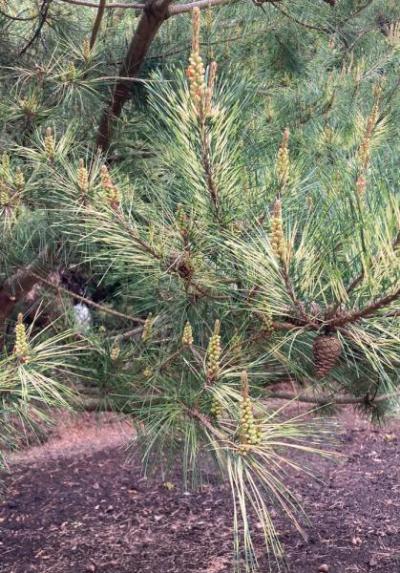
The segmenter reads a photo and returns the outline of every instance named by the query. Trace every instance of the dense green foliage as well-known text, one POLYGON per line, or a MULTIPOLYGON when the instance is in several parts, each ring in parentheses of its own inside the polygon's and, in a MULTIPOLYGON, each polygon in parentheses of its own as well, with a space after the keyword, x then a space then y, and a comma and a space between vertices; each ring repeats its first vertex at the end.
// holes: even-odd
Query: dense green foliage
MULTIPOLYGON (((95 131, 120 61, 137 19, 132 10, 108 10, 94 50, 87 47, 94 11, 54 1, 38 39, 19 57, 38 22, 9 19, 11 3, 0 3, 2 77, 0 110, 2 163, 0 169, 0 318, 3 355, 0 359, 0 443, 9 444, 16 417, 37 419, 44 406, 66 406, 78 377, 101 390, 100 406, 134 414, 145 463, 182 464, 184 480, 195 483, 211 458, 232 487, 235 516, 235 544, 250 569, 256 566, 251 534, 253 518, 262 523, 267 547, 274 556, 282 554, 268 510, 277 503, 296 521, 297 503, 285 486, 285 472, 297 466, 287 450, 318 451, 324 432, 311 423, 290 419, 267 402, 277 383, 289 380, 300 396, 332 408, 339 401, 351 401, 377 417, 394 407, 399 386, 400 306, 399 98, 397 94, 400 41, 400 10, 395 1, 341 0, 334 9, 324 2, 300 0, 257 6, 239 3, 204 11, 199 54, 189 15, 166 20, 142 69, 145 80, 132 82, 133 102, 125 108, 107 158, 95 149, 95 131), (13 338, 18 311, 32 321, 32 339, 21 351, 13 338), (87 302, 92 312, 91 324, 78 332, 72 302, 87 302), (80 370, 74 371, 74 360, 81 352, 80 370), (185 78, 192 42, 191 73, 185 78)), ((25 1, 17 17, 28 18, 36 3, 25 1)))

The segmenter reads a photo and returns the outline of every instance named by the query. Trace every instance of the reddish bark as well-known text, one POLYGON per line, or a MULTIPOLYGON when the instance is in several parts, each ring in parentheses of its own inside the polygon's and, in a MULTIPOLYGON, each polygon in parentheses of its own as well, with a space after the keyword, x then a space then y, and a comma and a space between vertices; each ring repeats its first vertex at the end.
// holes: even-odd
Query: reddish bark
POLYGON ((123 107, 130 96, 132 80, 139 72, 147 54, 152 42, 164 20, 168 17, 168 9, 172 0, 147 0, 145 9, 143 11, 137 27, 130 44, 124 61, 120 69, 119 74, 120 79, 116 83, 110 103, 105 110, 99 126, 97 138, 97 146, 106 152, 110 146, 112 135, 113 126, 116 118, 120 117, 123 107))

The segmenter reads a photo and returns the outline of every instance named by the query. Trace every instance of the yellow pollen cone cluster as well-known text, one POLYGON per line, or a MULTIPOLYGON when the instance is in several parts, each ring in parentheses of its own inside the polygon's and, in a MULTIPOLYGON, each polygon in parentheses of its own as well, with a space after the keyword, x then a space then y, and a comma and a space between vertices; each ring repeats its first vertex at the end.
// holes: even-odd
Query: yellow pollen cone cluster
POLYGON ((269 306, 263 308, 263 315, 262 319, 265 327, 268 332, 272 332, 274 328, 273 322, 273 318, 271 310, 269 306))
POLYGON ((187 234, 187 230, 189 219, 182 205, 180 203, 177 207, 176 214, 176 222, 182 236, 186 236, 187 234))
POLYGON ((220 402, 217 399, 213 398, 210 409, 210 412, 213 417, 217 418, 221 415, 222 411, 222 407, 220 402))
POLYGON ((4 207, 8 205, 10 201, 10 196, 9 189, 5 182, 0 178, 0 207, 4 207))
POLYGON ((91 53, 90 42, 88 38, 84 38, 82 45, 82 53, 84 61, 87 62, 90 58, 91 53))
POLYGON ((8 172, 10 168, 10 158, 9 156, 5 151, 2 155, 1 162, 1 168, 3 172, 8 172))
POLYGON ((152 313, 149 313, 144 324, 142 335, 142 340, 146 342, 147 341, 149 340, 152 335, 153 325, 154 320, 153 319, 152 313))
POLYGON ((261 442, 262 436, 260 429, 255 422, 252 404, 249 396, 248 373, 244 371, 241 376, 242 390, 242 399, 240 407, 241 413, 239 433, 240 442, 241 446, 240 450, 243 454, 247 452, 249 446, 253 446, 257 445, 261 442))
POLYGON ((289 151, 288 147, 289 137, 290 133, 287 127, 284 132, 281 144, 279 148, 276 166, 276 171, 279 183, 281 187, 285 187, 287 185, 289 178, 290 161, 289 156, 289 151))
POLYGON ((15 336, 14 355, 22 362, 28 362, 29 346, 28 339, 25 326, 23 322, 23 316, 21 312, 18 316, 17 323, 15 329, 15 336))
POLYGON ((77 183, 80 190, 84 195, 88 190, 89 188, 89 179, 88 172, 84 164, 84 163, 83 159, 80 159, 77 174, 77 183))
POLYGON ((271 222, 271 244, 274 254, 282 260, 285 258, 286 250, 286 245, 283 228, 282 213, 282 206, 281 202, 278 198, 274 204, 271 222))
POLYGON ((190 323, 191 322, 186 322, 183 332, 182 339, 182 344, 185 346, 190 346, 192 345, 194 340, 193 337, 192 327, 190 323))
POLYGON ((110 355, 112 361, 116 361, 119 357, 120 353, 120 349, 121 351, 119 344, 116 344, 112 347, 110 355))
POLYGON ((215 320, 214 332, 209 341, 207 352, 207 377, 209 381, 213 381, 217 379, 219 374, 220 368, 220 362, 222 350, 221 349, 220 324, 220 320, 215 320))
POLYGON ((18 192, 22 192, 25 186, 25 178, 23 173, 20 168, 17 168, 16 171, 14 181, 15 187, 18 192))
POLYGON ((120 199, 121 199, 119 190, 113 182, 111 178, 110 174, 106 165, 103 165, 100 170, 100 175, 102 187, 106 194, 107 201, 112 209, 117 209, 120 205, 120 199))
POLYGON ((207 83, 205 69, 202 58, 200 54, 200 12, 199 8, 194 8, 193 12, 192 27, 192 47, 187 74, 189 85, 190 94, 195 108, 197 112, 203 119, 212 115, 212 98, 216 76, 217 66, 216 62, 212 62, 209 69, 207 83))
POLYGON ((51 161, 54 159, 55 155, 55 140, 51 126, 46 129, 46 132, 44 140, 44 147, 47 158, 51 161))

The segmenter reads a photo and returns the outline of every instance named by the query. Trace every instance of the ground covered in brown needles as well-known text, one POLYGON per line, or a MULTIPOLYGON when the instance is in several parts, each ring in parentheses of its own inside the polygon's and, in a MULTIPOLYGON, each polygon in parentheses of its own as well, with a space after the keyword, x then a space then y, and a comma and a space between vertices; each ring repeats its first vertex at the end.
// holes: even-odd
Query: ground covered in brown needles
MULTIPOLYGON (((126 452, 122 446, 129 431, 129 427, 113 422, 96 425, 91 421, 80 426, 66 426, 60 436, 53 437, 46 446, 27 450, 14 459, 11 474, 5 478, 5 494, 0 504, 0 573, 188 573, 226 573, 232 571, 231 505, 229 494, 223 486, 211 484, 194 493, 185 491, 178 483, 165 484, 162 476, 149 480, 142 479, 138 462, 126 463, 126 452)), ((342 417, 338 437, 340 450, 345 456, 339 461, 314 459, 313 468, 319 479, 315 481, 302 474, 292 476, 295 488, 310 519, 303 538, 279 517, 281 538, 286 548, 288 568, 293 573, 370 573, 400 573, 400 427, 394 425, 378 429, 348 413, 342 417)), ((259 547, 261 571, 268 571, 260 539, 259 547)))

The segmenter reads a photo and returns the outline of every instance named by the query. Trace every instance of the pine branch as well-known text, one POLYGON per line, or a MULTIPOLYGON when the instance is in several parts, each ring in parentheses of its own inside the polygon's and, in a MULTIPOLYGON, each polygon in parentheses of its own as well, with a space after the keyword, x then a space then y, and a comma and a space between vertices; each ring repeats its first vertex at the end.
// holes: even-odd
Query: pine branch
MULTIPOLYGON (((241 1, 242 0, 200 0, 184 4, 176 4, 170 7, 168 11, 168 16, 173 16, 191 12, 194 8, 207 9, 210 7, 225 5, 232 5, 241 1)), ((146 3, 113 2, 105 6, 106 9, 127 9, 142 10, 146 9, 146 3)), ((88 0, 57 0, 59 1, 74 5, 86 7, 95 9, 99 9, 101 2, 96 2, 88 0)), ((263 0, 264 3, 280 2, 282 0, 263 0)))
POLYGON ((36 273, 32 273, 32 275, 35 279, 35 282, 39 281, 49 287, 72 298, 79 300, 87 305, 92 307, 104 313, 121 318, 125 320, 132 321, 138 323, 144 323, 145 320, 134 316, 116 311, 105 306, 97 303, 85 297, 72 292, 65 288, 55 284, 43 277, 36 273))
POLYGON ((43 0, 40 8, 39 15, 39 23, 37 27, 35 32, 32 37, 25 46, 20 52, 19 55, 22 56, 33 44, 40 35, 44 25, 45 25, 47 18, 50 5, 53 0, 43 0))
POLYGON ((210 421, 207 416, 198 411, 196 408, 192 408, 182 404, 184 408, 188 415, 200 422, 201 425, 205 427, 208 431, 218 439, 227 442, 227 436, 221 431, 216 428, 210 421))
MULTIPOLYGON (((1 15, 7 19, 14 20, 12 21, 26 22, 36 20, 39 16, 40 15, 36 14, 33 16, 26 17, 18 16, 14 16, 5 12, 1 9, 0 10, 0 15, 1 15)), ((25 11, 23 9, 22 13, 25 11)))
POLYGON ((322 32, 326 34, 332 34, 332 30, 321 26, 317 26, 300 20, 288 12, 280 6, 276 4, 277 0, 269 0, 274 7, 276 9, 286 17, 298 25, 308 29, 317 31, 322 32))
POLYGON ((367 395, 363 397, 340 396, 338 397, 333 395, 327 396, 310 396, 303 393, 298 394, 287 392, 268 392, 267 399, 275 399, 312 404, 320 406, 333 405, 351 405, 362 404, 373 405, 373 404, 389 400, 400 396, 400 390, 393 392, 384 394, 373 397, 367 395))
MULTIPOLYGON (((365 273, 364 268, 360 273, 360 274, 355 277, 347 288, 346 291, 348 295, 362 282, 365 276, 365 273)), ((392 246, 393 250, 397 249, 400 245, 400 230, 393 241, 392 246)), ((376 259, 375 263, 379 263, 380 258, 376 259)))
POLYGON ((93 27, 90 40, 90 50, 94 47, 98 33, 100 29, 101 23, 105 12, 106 4, 107 0, 100 0, 98 10, 95 21, 93 27))
POLYGON ((327 326, 331 327, 335 327, 344 326, 351 323, 356 322, 361 319, 370 317, 375 315, 377 311, 384 308, 388 306, 395 301, 400 298, 400 287, 391 294, 383 297, 368 305, 363 308, 348 314, 344 316, 338 317, 332 319, 327 322, 327 326))
MULTIPOLYGON (((132 3, 118 2, 114 2, 110 4, 108 4, 104 7, 107 9, 132 9, 139 10, 145 8, 145 3, 132 3)), ((99 9, 101 3, 84 0, 58 0, 58 1, 78 6, 81 6, 95 9, 99 9)))

